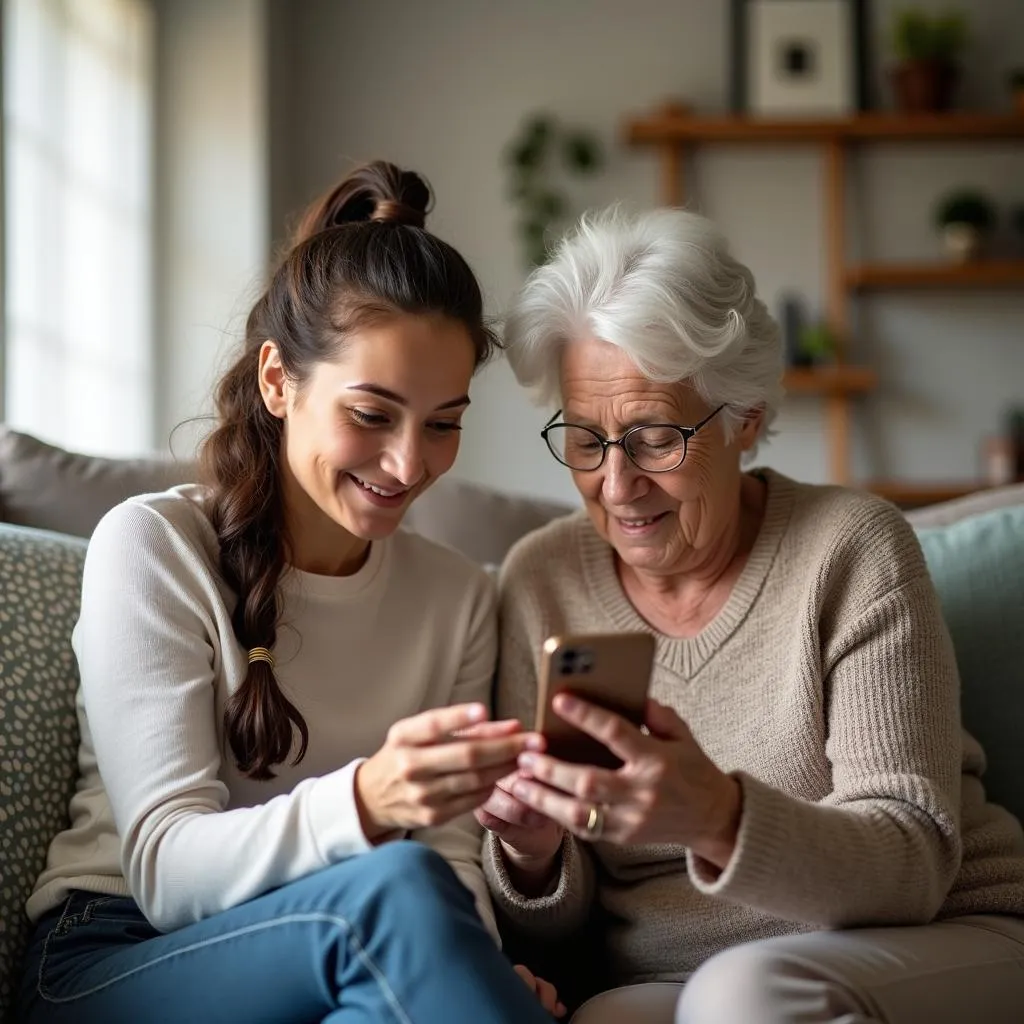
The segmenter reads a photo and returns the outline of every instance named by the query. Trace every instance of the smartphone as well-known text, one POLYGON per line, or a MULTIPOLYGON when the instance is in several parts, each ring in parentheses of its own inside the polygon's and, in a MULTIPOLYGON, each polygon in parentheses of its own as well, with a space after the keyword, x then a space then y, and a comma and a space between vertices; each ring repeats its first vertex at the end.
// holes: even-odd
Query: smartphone
POLYGON ((572 726, 554 712, 551 702, 557 693, 566 692, 617 713, 639 727, 643 722, 655 651, 655 638, 651 633, 626 633, 558 636, 549 638, 543 648, 535 730, 546 736, 548 754, 561 760, 615 769, 621 766, 622 761, 600 742, 572 726))

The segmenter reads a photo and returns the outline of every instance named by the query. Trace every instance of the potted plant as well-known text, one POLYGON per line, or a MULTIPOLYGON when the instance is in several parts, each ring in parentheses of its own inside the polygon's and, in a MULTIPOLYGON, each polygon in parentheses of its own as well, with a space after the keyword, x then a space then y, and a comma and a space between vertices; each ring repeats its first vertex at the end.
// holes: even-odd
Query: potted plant
POLYGON ((1024 115, 1024 68, 1017 68, 1010 73, 1008 82, 1013 100, 1015 110, 1019 115, 1024 115))
POLYGON ((504 162, 510 175, 509 194, 518 209, 517 229, 522 247, 524 265, 528 270, 543 263, 547 256, 547 243, 553 228, 570 215, 570 204, 562 184, 566 177, 591 175, 600 168, 605 160, 598 138, 586 130, 566 127, 551 115, 539 112, 527 118, 504 152, 504 162))
POLYGON ((802 326, 797 337, 797 351, 793 362, 795 366, 818 366, 834 362, 838 349, 838 339, 827 323, 822 321, 802 326))
POLYGON ((935 212, 936 225, 940 228, 946 250, 954 258, 963 261, 975 258, 980 253, 985 236, 995 224, 996 217, 994 205, 981 193, 973 190, 962 190, 949 194, 937 204, 935 212))
POLYGON ((962 14, 952 13, 931 16, 916 9, 908 9, 896 13, 893 34, 893 45, 899 63, 890 72, 898 108, 906 112, 940 112, 951 109, 958 72, 957 59, 966 42, 966 22, 962 14))

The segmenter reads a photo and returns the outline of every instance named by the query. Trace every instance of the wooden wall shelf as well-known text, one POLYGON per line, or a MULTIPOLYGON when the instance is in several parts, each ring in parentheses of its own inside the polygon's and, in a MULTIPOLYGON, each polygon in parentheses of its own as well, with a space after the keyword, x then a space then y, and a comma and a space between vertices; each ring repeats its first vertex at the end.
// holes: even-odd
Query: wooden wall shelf
MULTIPOLYGON (((905 289, 971 289, 1024 287, 1024 260, 979 261, 974 263, 871 263, 851 266, 848 254, 848 169, 853 154, 871 143, 895 144, 927 142, 965 143, 1002 141, 1024 142, 1024 113, 959 112, 939 114, 870 113, 846 118, 819 120, 764 120, 734 116, 696 116, 678 104, 667 104, 647 116, 630 119, 623 127, 628 143, 657 150, 660 166, 660 202, 673 207, 685 204, 685 154, 699 146, 713 144, 810 145, 819 151, 821 163, 824 236, 822 249, 825 268, 825 320, 841 340, 853 333, 852 299, 860 292, 905 289)), ((856 397, 877 387, 878 377, 871 368, 845 365, 848 353, 839 351, 839 365, 828 370, 789 370, 783 379, 790 394, 818 396, 822 405, 831 478, 840 485, 853 483, 850 453, 852 408, 856 397)), ((983 488, 980 482, 921 484, 882 481, 865 486, 902 505, 911 507, 952 498, 983 488)))
POLYGON ((1024 139, 1024 115, 964 112, 942 115, 869 114, 852 118, 829 120, 762 120, 732 116, 698 117, 671 112, 630 120, 626 129, 627 140, 634 145, 656 145, 712 142, 755 143, 789 143, 883 141, 938 141, 1024 139))
POLYGON ((976 288, 1024 287, 1024 260, 979 260, 974 262, 921 264, 910 263, 872 264, 848 267, 845 273, 846 285, 853 290, 976 288))
POLYGON ((849 366, 834 366, 811 368, 793 368, 786 370, 783 381, 787 391, 791 394, 835 395, 840 394, 847 395, 870 392, 876 388, 878 383, 877 373, 872 368, 849 366))

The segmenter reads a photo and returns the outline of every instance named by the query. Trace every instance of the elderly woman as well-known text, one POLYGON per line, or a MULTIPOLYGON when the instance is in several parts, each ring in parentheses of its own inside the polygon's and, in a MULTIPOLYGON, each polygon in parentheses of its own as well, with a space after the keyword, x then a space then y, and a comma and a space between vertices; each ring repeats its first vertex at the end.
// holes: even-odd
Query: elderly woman
POLYGON ((556 698, 556 712, 606 745, 623 763, 614 771, 527 752, 481 810, 488 881, 502 916, 523 938, 569 938, 596 909, 611 966, 603 987, 663 983, 601 994, 578 1013, 576 1021, 674 1020, 688 1024, 780 1024, 784 1022, 1007 1023, 1024 1021, 1024 837, 1015 818, 986 801, 981 783, 982 751, 959 727, 957 664, 916 536, 897 510, 877 498, 844 489, 801 484, 769 469, 741 469, 772 423, 781 396, 779 336, 746 268, 734 259, 712 224, 687 212, 664 210, 633 217, 614 212, 586 222, 526 284, 507 325, 508 354, 519 380, 561 409, 543 431, 552 455, 569 468, 586 508, 525 538, 509 556, 502 575, 503 634, 498 692, 499 712, 533 725, 540 654, 547 636, 570 632, 648 631, 656 636, 656 656, 644 729, 582 700, 556 698))

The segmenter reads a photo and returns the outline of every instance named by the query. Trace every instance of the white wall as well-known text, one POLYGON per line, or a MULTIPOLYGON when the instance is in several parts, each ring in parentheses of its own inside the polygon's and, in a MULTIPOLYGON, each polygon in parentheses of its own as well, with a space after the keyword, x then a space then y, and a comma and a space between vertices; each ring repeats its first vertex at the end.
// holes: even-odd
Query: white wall
POLYGON ((212 383, 238 338, 266 264, 269 242, 268 114, 265 7, 262 0, 155 0, 157 23, 157 211, 156 308, 159 394, 156 435, 161 447, 171 441, 174 453, 187 458, 210 423, 194 419, 210 412, 212 383))
MULTIPOLYGON (((725 0, 518 0, 435 0, 423 4, 399 0, 275 0, 271 63, 286 69, 272 118, 274 223, 331 183, 350 161, 386 157, 427 174, 438 196, 432 229, 459 247, 479 273, 493 313, 501 313, 522 277, 498 155, 525 112, 540 107, 598 130, 611 146, 608 170, 577 194, 585 205, 623 199, 640 206, 657 202, 657 158, 620 144, 622 122, 671 96, 685 98, 701 111, 724 110, 727 94, 727 10, 725 0)), ((875 297, 865 303, 863 356, 880 366, 886 386, 866 403, 854 459, 858 471, 920 479, 960 478, 974 474, 979 438, 997 428, 999 415, 1008 401, 1024 399, 1024 298, 1019 293, 875 297)), ((779 291, 795 289, 815 301, 822 290, 819 162, 809 150, 722 149, 702 151, 688 175, 697 207, 717 219, 756 274, 762 294, 774 306, 779 291)), ((1006 201, 1024 199, 1024 149, 1001 147, 887 149, 864 154, 855 183, 865 201, 852 222, 873 258, 931 258, 937 246, 929 221, 932 202, 945 187, 978 183, 1006 201)), ((536 434, 547 413, 532 408, 502 363, 478 379, 456 475, 522 492, 571 497, 571 486, 536 434)), ((969 57, 963 98, 972 105, 1005 106, 1005 70, 1021 57, 1017 43, 1024 34, 1024 5, 1017 0, 978 0, 969 7, 975 44, 969 57)), ((764 450, 764 461, 809 480, 827 478, 820 411, 813 399, 794 399, 779 420, 779 437, 764 450)), ((895 0, 878 0, 876 54, 881 54, 895 0)))

